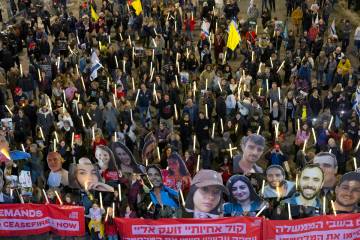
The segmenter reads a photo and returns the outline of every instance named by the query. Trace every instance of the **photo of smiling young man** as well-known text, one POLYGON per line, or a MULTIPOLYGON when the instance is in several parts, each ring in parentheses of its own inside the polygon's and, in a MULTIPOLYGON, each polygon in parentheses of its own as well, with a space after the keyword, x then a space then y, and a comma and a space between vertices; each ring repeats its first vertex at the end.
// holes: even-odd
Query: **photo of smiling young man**
POLYGON ((345 213, 360 213, 359 201, 360 202, 360 172, 350 172, 343 175, 340 180, 335 189, 336 195, 336 200, 334 204, 336 211, 336 213, 340 214, 345 213))
POLYGON ((238 173, 248 175, 246 174, 259 173, 263 173, 263 169, 256 164, 262 155, 264 151, 265 145, 265 138, 262 136, 257 134, 253 134, 248 136, 244 136, 241 141, 242 155, 238 155, 234 156, 233 161, 233 173, 238 173))

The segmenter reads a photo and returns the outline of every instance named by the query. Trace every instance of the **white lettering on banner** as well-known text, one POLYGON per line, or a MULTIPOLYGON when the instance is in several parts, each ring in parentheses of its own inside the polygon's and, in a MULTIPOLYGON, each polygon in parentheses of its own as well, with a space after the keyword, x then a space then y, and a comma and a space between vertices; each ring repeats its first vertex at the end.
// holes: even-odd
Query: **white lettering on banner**
POLYGON ((7 230, 8 231, 15 231, 19 230, 21 231, 32 230, 41 229, 47 227, 51 227, 58 230, 73 231, 79 231, 80 227, 78 221, 73 221, 58 219, 52 219, 48 217, 43 218, 27 220, 25 219, 0 219, 0 230, 3 231, 7 230))
POLYGON ((247 234, 246 228, 246 224, 240 223, 233 223, 229 224, 205 224, 201 225, 197 224, 185 224, 163 225, 132 225, 132 235, 156 235, 160 234, 173 236, 176 235, 190 235, 215 234, 247 234))
MULTIPOLYGON (((181 240, 257 240, 257 238, 255 237, 235 237, 221 236, 218 236, 214 237, 200 237, 202 238, 191 237, 187 238, 181 237, 181 240)), ((155 237, 124 237, 123 240, 177 240, 180 238, 172 237, 163 237, 159 238, 155 237)))
POLYGON ((344 220, 336 221, 337 220, 331 221, 326 221, 326 225, 327 224, 329 228, 346 227, 351 227, 355 226, 353 224, 353 220, 349 219, 348 220, 344 220))
POLYGON ((339 229, 337 230, 312 231, 304 233, 294 234, 283 234, 277 235, 275 239, 278 240, 356 240, 360 238, 360 229, 339 229))
POLYGON ((0 209, 0 217, 42 217, 43 215, 42 211, 40 210, 22 209, 0 209))
POLYGON ((302 224, 290 226, 285 225, 281 226, 276 226, 276 233, 294 233, 306 231, 312 230, 319 229, 323 228, 323 223, 322 221, 318 221, 318 222, 302 224))

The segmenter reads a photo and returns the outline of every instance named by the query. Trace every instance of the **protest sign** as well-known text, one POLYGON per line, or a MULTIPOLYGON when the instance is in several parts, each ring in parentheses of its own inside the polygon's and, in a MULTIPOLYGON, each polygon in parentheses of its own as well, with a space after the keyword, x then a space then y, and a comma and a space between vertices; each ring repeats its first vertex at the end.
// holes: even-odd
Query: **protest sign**
POLYGON ((353 240, 360 239, 360 214, 343 214, 335 216, 333 215, 320 216, 290 221, 274 220, 265 221, 263 226, 264 228, 263 236, 268 240, 285 240, 294 239, 298 240, 315 239, 330 239, 353 240))
POLYGON ((36 235, 48 232, 52 232, 60 236, 81 236, 85 234, 84 207, 49 205, 27 204, 2 204, 0 207, 0 236, 21 236, 36 235))
POLYGON ((216 239, 244 239, 261 240, 261 234, 262 218, 253 218, 243 217, 241 218, 204 219, 161 219, 157 220, 137 219, 124 219, 116 218, 115 221, 120 235, 124 240, 131 239, 163 239, 167 238, 176 239, 190 239, 194 240, 199 239, 208 239, 216 237, 216 239))

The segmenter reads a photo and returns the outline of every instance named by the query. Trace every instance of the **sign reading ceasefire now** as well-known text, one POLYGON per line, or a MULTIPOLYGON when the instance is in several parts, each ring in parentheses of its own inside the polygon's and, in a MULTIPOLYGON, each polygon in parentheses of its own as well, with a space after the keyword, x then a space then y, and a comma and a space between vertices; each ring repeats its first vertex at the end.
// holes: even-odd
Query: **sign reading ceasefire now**
POLYGON ((41 234, 48 232, 52 232, 60 236, 83 236, 85 231, 84 207, 75 206, 62 206, 50 204, 46 205, 30 204, 0 204, 0 236, 21 236, 41 234))

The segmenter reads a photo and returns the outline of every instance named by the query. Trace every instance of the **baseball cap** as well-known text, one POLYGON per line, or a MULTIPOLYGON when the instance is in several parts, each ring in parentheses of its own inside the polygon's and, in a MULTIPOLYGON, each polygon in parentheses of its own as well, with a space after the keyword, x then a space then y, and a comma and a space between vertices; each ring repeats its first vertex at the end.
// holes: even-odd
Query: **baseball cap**
POLYGON ((201 169, 193 178, 191 184, 192 185, 196 185, 198 188, 210 186, 219 186, 224 193, 229 194, 228 190, 227 189, 223 184, 222 178, 221 174, 213 170, 205 169, 201 169))

